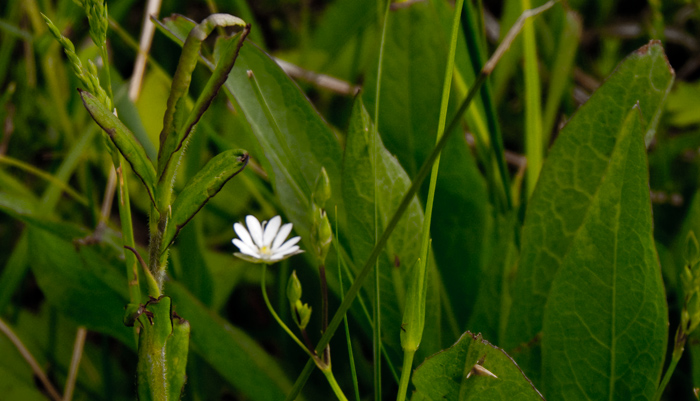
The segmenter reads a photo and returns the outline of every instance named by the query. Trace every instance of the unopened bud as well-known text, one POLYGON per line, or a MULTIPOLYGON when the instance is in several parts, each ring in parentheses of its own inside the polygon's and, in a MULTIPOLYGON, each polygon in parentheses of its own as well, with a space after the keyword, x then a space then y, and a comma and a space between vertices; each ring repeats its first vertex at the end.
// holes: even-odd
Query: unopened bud
POLYGON ((324 263, 332 242, 333 235, 331 226, 326 212, 315 205, 313 205, 313 224, 311 234, 311 240, 315 251, 321 263, 324 263))
POLYGON ((320 207, 323 208, 326 202, 331 196, 331 190, 329 178, 326 171, 324 167, 322 167, 321 171, 316 181, 314 190, 312 194, 312 201, 320 207))
POLYGON ((293 309, 294 320, 300 329, 305 329, 309 322, 312 310, 312 308, 308 306, 308 304, 303 303, 298 299, 293 309))
POLYGON ((291 307, 293 308, 296 303, 301 299, 302 291, 302 287, 300 281, 299 281, 295 271, 294 270, 288 281, 287 290, 287 296, 291 307))

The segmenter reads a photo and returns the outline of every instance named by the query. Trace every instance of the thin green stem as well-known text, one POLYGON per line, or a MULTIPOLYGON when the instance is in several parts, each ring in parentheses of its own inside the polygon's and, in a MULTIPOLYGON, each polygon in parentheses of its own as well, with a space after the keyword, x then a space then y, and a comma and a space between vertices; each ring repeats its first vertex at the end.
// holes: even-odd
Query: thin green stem
POLYGON ((403 401, 406 399, 406 395, 411 374, 412 370, 412 365, 416 350, 404 349, 404 355, 402 372, 400 381, 399 386, 397 401, 403 401))
POLYGON ((266 278, 267 264, 263 264, 263 269, 261 281, 261 289, 262 293, 266 306, 277 322, 294 341, 307 353, 307 355, 313 359, 317 358, 304 344, 288 327, 280 318, 272 306, 267 295, 265 281, 266 278))
MULTIPOLYGON (((417 312, 417 321, 409 323, 408 332, 402 335, 402 346, 404 350, 404 359, 397 397, 397 401, 404 401, 412 366, 413 358, 422 338, 424 326, 426 295, 423 290, 426 286, 430 239, 431 219, 440 161, 440 156, 438 152, 432 167, 428 196, 425 208, 420 255, 419 253, 418 274, 414 277, 418 290, 407 302, 414 305, 406 305, 406 311, 417 310, 422 312, 417 312)), ((456 2, 449 49, 444 78, 440 111, 436 137, 436 143, 439 143, 444 134, 451 87, 454 68, 454 63, 461 11, 464 1, 458 0, 456 2)), ((406 318, 404 314, 404 322, 407 322, 406 318)))
MULTIPOLYGON (((349 327, 346 313, 343 318, 345 332, 349 358, 351 373, 353 381, 353 385, 356 401, 360 401, 359 388, 357 375, 351 341, 349 327)), ((341 303, 344 298, 344 290, 341 266, 341 262, 340 247, 338 241, 338 225, 336 220, 335 230, 334 245, 336 250, 338 266, 338 275, 341 303)), ((335 215, 338 216, 337 205, 335 206, 335 215)))
POLYGON ((88 205, 88 200, 65 182, 58 178, 32 165, 8 156, 0 155, 0 164, 5 164, 16 167, 43 179, 49 182, 83 205, 88 205))
MULTIPOLYGON (((319 267, 319 272, 321 288, 322 302, 322 332, 325 331, 328 325, 328 306, 329 308, 328 292, 326 274, 325 266, 322 263, 319 267)), ((328 345, 325 349, 323 355, 323 359, 324 363, 330 365, 330 346, 328 345)))
POLYGON ((333 374, 331 369, 330 368, 326 370, 322 370, 327 379, 337 398, 341 401, 347 401, 346 397, 340 388, 333 374))
POLYGON ((683 331, 680 325, 677 330, 672 358, 661 382, 657 389, 652 401, 660 401, 665 389, 668 384, 683 353, 685 343, 687 339, 687 335, 683 331))

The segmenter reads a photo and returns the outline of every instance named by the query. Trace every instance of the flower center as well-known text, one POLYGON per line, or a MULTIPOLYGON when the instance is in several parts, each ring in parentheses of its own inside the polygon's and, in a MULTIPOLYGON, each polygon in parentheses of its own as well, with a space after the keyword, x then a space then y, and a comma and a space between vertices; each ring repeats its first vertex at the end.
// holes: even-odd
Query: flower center
POLYGON ((271 249, 271 247, 265 246, 264 246, 260 248, 260 254, 265 256, 269 256, 272 254, 271 249))

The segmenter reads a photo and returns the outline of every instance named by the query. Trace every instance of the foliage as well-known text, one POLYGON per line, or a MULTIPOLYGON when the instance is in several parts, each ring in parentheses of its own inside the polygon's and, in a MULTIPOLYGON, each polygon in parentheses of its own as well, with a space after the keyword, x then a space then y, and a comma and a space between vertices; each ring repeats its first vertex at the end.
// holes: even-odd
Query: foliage
POLYGON ((506 0, 497 6, 483 1, 246 1, 164 2, 154 19, 155 35, 142 71, 137 67, 143 10, 135 1, 8 1, 0 7, 0 350, 0 398, 13 400, 68 399, 114 400, 241 399, 261 401, 287 399, 539 400, 691 400, 700 385, 698 243, 700 232, 699 162, 698 1, 651 1, 640 9, 621 2, 506 0), (261 221, 290 222, 304 252, 269 267, 234 258, 233 225, 249 214, 261 221))

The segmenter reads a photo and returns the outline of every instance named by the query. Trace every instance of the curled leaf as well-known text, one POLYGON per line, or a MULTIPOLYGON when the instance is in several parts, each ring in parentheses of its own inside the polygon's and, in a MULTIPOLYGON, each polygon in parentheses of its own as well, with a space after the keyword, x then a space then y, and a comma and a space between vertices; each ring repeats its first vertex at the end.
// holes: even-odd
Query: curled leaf
POLYGON ((90 93, 84 90, 78 89, 85 107, 95 121, 109 136, 111 140, 131 166, 133 170, 143 183, 146 188, 153 205, 156 206, 155 197, 155 170, 151 162, 148 158, 143 147, 135 138, 133 134, 121 121, 121 120, 110 111, 96 98, 90 93))
POLYGON ((164 234, 163 243, 167 247, 172 243, 179 232, 209 200, 221 190, 225 184, 245 167, 249 159, 248 153, 243 150, 227 150, 212 158, 195 176, 187 185, 174 202, 172 208, 172 216, 164 234))

